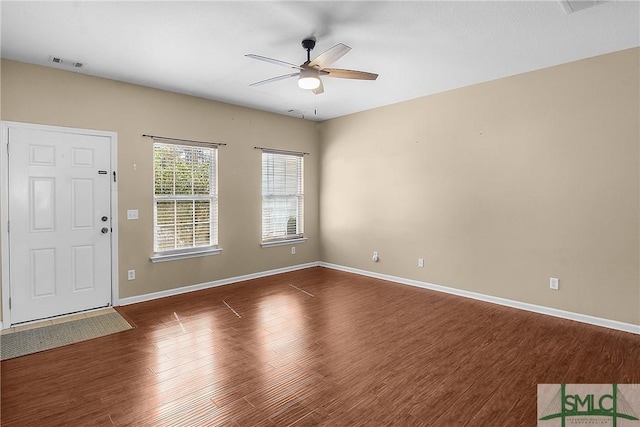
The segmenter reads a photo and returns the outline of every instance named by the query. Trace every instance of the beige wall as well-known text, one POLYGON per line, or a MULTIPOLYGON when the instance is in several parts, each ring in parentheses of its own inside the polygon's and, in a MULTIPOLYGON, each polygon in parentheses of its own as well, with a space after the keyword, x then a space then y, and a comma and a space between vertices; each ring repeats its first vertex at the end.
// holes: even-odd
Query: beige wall
POLYGON ((639 151, 640 139, 639 49, 633 49, 430 96, 325 122, 322 128, 320 211, 323 261, 332 263, 640 325, 639 151), (560 278, 560 291, 549 290, 549 277, 560 278), (379 251, 380 263, 371 262, 373 250, 379 251), (425 268, 417 268, 417 258, 425 258, 425 268))
POLYGON ((119 220, 119 292, 121 298, 315 261, 319 260, 318 199, 319 150, 317 124, 307 121, 124 83, 9 61, 2 61, 2 120, 112 131, 118 134, 119 220), (152 141, 141 134, 149 134, 228 143, 219 150, 219 243, 223 250, 221 255, 153 264, 148 260, 153 250, 153 210, 152 141), (296 255, 291 255, 289 246, 262 249, 260 245, 261 221, 261 156, 255 145, 309 152, 305 159, 305 233, 309 241, 296 246, 296 255), (137 221, 126 221, 126 209, 138 209, 140 217, 137 221), (136 281, 127 281, 127 269, 136 269, 136 281))
POLYGON ((306 121, 152 89, 9 61, 2 61, 1 120, 6 120, 114 131, 119 134, 120 298, 318 260, 640 325, 640 66, 640 49, 633 49, 426 97, 317 124, 306 121), (151 141, 140 136, 145 133, 228 142, 220 151, 220 256, 152 264, 152 198, 151 141), (297 246, 297 255, 291 255, 289 247, 261 249, 259 245, 260 219, 260 155, 252 146, 259 145, 312 152, 305 160, 307 243, 297 246), (126 209, 140 209, 140 221, 126 221, 126 209), (560 291, 549 291, 548 281, 551 276, 560 278, 560 291), (126 281, 126 269, 137 269, 136 281, 126 281), (381 262, 371 262, 371 251, 379 250, 381 262), (425 268, 417 268, 417 257, 425 258, 425 268))

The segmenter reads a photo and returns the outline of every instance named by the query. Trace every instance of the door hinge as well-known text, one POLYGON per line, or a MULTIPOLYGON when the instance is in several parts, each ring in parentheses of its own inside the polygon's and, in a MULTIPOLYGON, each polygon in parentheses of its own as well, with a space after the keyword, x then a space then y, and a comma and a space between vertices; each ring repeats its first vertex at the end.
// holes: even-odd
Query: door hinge
POLYGON ((11 232, 10 231, 10 221, 7 221, 7 233, 11 232))
POLYGON ((7 155, 9 155, 9 142, 7 142, 7 155))
POLYGON ((12 300, 10 296, 9 298, 9 309, 13 308, 12 307, 12 300))
POLYGON ((113 171, 113 182, 116 182, 116 173, 117 172, 113 171))

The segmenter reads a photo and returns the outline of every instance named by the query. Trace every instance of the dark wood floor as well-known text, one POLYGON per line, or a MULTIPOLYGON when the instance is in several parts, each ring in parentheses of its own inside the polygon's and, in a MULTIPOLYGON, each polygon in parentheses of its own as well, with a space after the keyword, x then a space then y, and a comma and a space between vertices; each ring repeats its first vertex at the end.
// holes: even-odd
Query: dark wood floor
POLYGON ((94 340, 7 361, 1 363, 1 426, 244 426, 374 425, 475 426, 536 426, 536 384, 541 383, 640 383, 640 336, 582 324, 318 267, 118 308, 137 328, 94 340))

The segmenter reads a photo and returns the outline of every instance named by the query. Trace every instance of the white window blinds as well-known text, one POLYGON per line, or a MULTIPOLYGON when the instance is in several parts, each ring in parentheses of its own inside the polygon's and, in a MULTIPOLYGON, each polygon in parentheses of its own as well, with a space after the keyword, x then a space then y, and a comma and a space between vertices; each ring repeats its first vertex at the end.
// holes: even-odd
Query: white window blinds
POLYGON ((276 152, 262 151, 262 243, 268 242, 293 239, 303 237, 304 227, 304 194, 303 171, 303 154, 285 154, 276 152))
POLYGON ((218 203, 217 192, 217 148, 160 143, 154 141, 154 249, 155 253, 178 253, 217 247, 217 207, 218 203))

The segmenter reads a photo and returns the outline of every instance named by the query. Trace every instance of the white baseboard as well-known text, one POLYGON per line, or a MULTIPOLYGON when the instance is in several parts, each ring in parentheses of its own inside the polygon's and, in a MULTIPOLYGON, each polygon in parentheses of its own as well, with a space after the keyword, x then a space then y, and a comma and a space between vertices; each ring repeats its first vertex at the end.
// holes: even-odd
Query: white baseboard
MULTIPOLYGON (((319 266, 379 279, 441 292, 537 313, 579 322, 631 333, 640 335, 640 325, 631 324, 613 320, 572 312, 537 305, 449 287, 390 275, 383 274, 325 262, 312 262, 239 276, 193 285, 120 299, 118 305, 126 305, 210 288, 263 277, 319 266)), ((0 322, 0 329, 2 329, 2 322, 0 322)))
POLYGON ((221 286, 237 282, 260 278, 307 268, 320 266, 320 262, 312 262, 310 263, 302 264, 244 275, 193 285, 162 291, 146 294, 119 299, 118 305, 127 305, 156 299, 185 293, 221 286))
POLYGON ((424 282, 400 277, 383 274, 324 262, 319 262, 320 266, 328 268, 352 273, 398 283, 427 289, 496 304, 551 316, 622 331, 636 334, 640 334, 640 325, 631 324, 603 318, 551 308, 483 294, 424 282))

